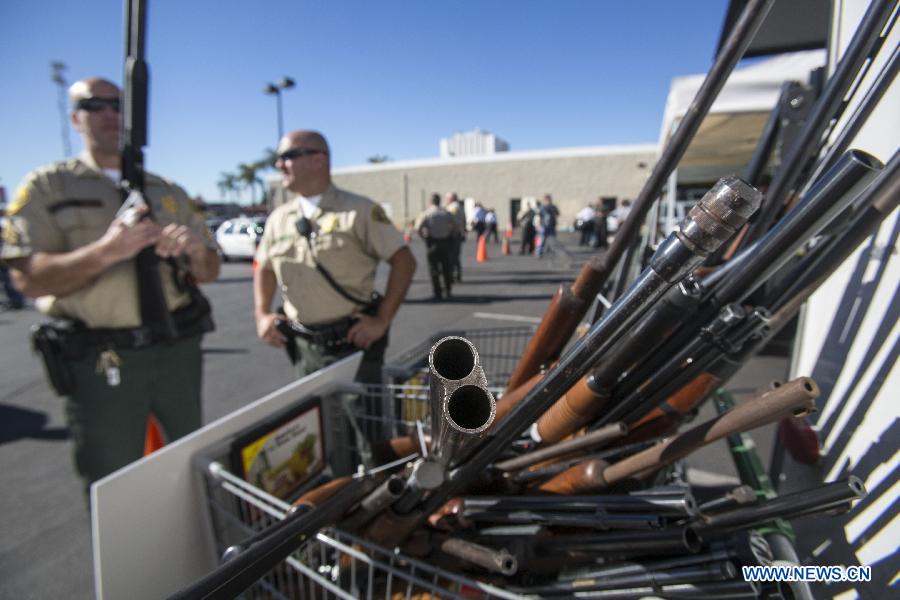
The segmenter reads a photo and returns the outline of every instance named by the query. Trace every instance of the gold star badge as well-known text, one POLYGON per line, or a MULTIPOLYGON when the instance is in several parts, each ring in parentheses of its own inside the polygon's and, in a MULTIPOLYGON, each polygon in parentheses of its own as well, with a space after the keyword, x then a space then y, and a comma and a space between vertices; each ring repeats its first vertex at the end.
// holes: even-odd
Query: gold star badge
POLYGON ((337 227, 337 217, 333 214, 329 213, 322 216, 318 221, 319 230, 323 233, 332 233, 337 227))

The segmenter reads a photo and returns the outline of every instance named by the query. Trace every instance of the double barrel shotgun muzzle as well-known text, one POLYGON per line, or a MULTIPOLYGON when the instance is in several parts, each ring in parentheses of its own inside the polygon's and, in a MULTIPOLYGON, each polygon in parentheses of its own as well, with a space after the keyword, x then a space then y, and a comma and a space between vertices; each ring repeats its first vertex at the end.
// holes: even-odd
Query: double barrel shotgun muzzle
POLYGON ((429 458, 446 467, 452 466, 465 458, 492 424, 496 414, 496 401, 487 388, 487 382, 477 350, 472 343, 462 337, 448 336, 438 341, 431 349, 428 359, 430 382, 432 437, 429 458))

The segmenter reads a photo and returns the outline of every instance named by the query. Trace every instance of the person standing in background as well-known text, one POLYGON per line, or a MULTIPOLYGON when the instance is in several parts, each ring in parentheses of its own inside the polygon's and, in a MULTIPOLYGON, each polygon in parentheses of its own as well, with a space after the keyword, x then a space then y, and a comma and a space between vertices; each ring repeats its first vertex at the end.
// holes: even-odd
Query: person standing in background
POLYGON ((497 219, 494 209, 489 209, 485 216, 486 234, 486 242, 489 242, 492 237, 495 243, 499 243, 497 219))
POLYGON ((591 246, 594 248, 602 248, 604 249, 608 247, 608 237, 607 218, 609 213, 601 202, 598 202, 594 210, 593 223, 593 230, 591 240, 591 246))
POLYGON ((537 232, 535 225, 535 220, 537 217, 535 209, 530 205, 526 204, 525 208, 517 215, 517 222, 521 224, 522 228, 522 237, 520 247, 519 254, 533 254, 535 247, 535 239, 537 232))
POLYGON ((588 246, 592 239, 594 228, 594 223, 595 209, 592 205, 587 205, 579 211, 576 217, 576 228, 580 233, 579 246, 588 246))
POLYGON ((435 300, 440 301, 445 297, 450 298, 452 286, 452 240, 457 238, 457 220, 440 206, 441 199, 439 194, 434 194, 431 199, 431 206, 420 215, 415 224, 415 229, 426 244, 430 278, 431 278, 435 300), (441 278, 445 288, 441 289, 441 278))
POLYGON ((559 216, 559 212, 557 208, 553 203, 552 196, 546 193, 539 211, 540 226, 538 247, 536 253, 539 258, 544 254, 549 239, 556 236, 557 221, 559 216))
POLYGON ((473 219, 473 229, 476 233, 476 244, 479 238, 486 233, 486 218, 487 212, 480 203, 476 203, 473 219))
POLYGON ((455 192, 446 193, 445 199, 447 212, 454 216, 457 224, 457 234, 451 241, 451 248, 452 270, 453 280, 458 283, 462 282, 461 271, 461 250, 466 237, 466 218, 464 205, 459 200, 455 192))

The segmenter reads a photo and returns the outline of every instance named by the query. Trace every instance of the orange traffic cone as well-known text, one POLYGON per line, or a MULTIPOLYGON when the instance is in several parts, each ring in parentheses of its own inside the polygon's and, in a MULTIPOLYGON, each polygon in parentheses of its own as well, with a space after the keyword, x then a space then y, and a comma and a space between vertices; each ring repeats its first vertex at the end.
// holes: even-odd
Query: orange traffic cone
POLYGON ((412 231, 410 228, 406 228, 403 235, 404 241, 408 244, 411 242, 412 238, 412 231))
POLYGON ((158 421, 152 413, 148 415, 145 437, 144 452, 144 456, 151 454, 155 451, 165 446, 165 441, 159 427, 158 421))
POLYGON ((510 254, 510 238, 505 236, 502 241, 501 252, 502 250, 502 255, 506 256, 510 254))
POLYGON ((513 236, 513 227, 511 223, 508 223, 505 233, 505 237, 508 238, 512 238, 513 236))
POLYGON ((480 235, 478 241, 476 259, 478 263, 485 262, 488 260, 485 235, 480 235))

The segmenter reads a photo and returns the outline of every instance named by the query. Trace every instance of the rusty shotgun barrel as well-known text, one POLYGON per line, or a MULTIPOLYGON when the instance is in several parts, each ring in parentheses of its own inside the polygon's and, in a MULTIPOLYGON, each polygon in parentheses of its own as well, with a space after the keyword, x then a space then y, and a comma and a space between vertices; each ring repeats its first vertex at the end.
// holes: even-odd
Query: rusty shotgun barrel
POLYGON ((478 544, 467 540, 447 536, 440 541, 439 548, 445 553, 493 572, 500 573, 507 576, 515 574, 518 570, 518 563, 517 558, 504 548, 496 549, 478 544))
POLYGON ((496 463, 495 467, 505 472, 518 470, 545 460, 559 457, 572 452, 588 449, 594 449, 600 447, 613 440, 623 437, 627 431, 626 425, 619 423, 614 423, 597 430, 542 448, 523 454, 517 457, 496 463))
POLYGON ((571 494, 587 491, 603 489, 631 477, 654 470, 684 457, 699 448, 734 433, 749 430, 768 423, 776 422, 784 416, 806 414, 815 411, 814 399, 819 396, 819 388, 812 379, 801 377, 745 401, 730 411, 661 443, 611 465, 599 459, 593 459, 572 468, 552 478, 538 488, 546 493, 571 494))
POLYGON ((479 355, 473 344, 462 337, 450 336, 438 341, 432 348, 429 354, 430 387, 432 415, 432 440, 429 459, 448 466, 463 459, 489 428, 496 416, 496 402, 487 388, 487 381, 480 363, 479 355))

